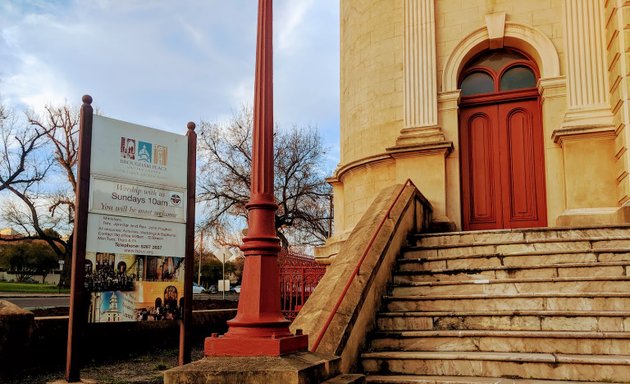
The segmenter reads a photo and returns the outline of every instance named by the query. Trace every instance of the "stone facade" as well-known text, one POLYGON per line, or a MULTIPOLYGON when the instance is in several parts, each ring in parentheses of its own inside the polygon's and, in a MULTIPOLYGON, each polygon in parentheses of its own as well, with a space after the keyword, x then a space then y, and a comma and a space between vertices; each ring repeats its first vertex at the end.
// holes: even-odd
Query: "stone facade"
POLYGON ((625 223, 630 221, 630 213, 625 206, 630 204, 630 158, 627 152, 630 136, 626 126, 630 123, 628 33, 630 22, 630 5, 620 0, 500 0, 341 0, 341 143, 340 163, 329 181, 333 185, 335 206, 335 228, 333 236, 319 254, 324 258, 334 253, 335 246, 346 238, 376 195, 384 187, 411 179, 433 205, 434 220, 455 229, 462 229, 460 134, 460 76, 467 63, 479 53, 501 48, 514 49, 528 56, 538 67, 537 87, 540 95, 544 152, 547 225, 551 227, 625 223))

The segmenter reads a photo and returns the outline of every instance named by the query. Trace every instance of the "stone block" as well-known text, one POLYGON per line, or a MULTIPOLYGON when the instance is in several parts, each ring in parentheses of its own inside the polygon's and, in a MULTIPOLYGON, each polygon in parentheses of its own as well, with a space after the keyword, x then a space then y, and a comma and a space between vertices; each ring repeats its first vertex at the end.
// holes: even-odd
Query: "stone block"
POLYGON ((583 267, 558 268, 558 277, 583 277, 606 276, 625 276, 625 270, 623 266, 587 266, 583 267))
POLYGON ((339 358, 308 352, 303 352, 277 357, 210 357, 188 364, 165 371, 163 384, 268 384, 272 383, 295 384, 317 384, 338 374, 338 368, 339 358))
POLYGON ((598 320, 598 331, 605 332, 623 332, 623 324, 624 318, 620 317, 599 317, 598 320))
POLYGON ((31 362, 31 348, 35 326, 33 313, 27 311, 8 301, 0 300, 0 363, 0 378, 5 374, 9 374, 26 366, 31 362))
POLYGON ((539 317, 535 316, 525 316, 521 315, 507 316, 489 316, 468 316, 464 318, 464 323, 465 329, 491 330, 495 329, 508 330, 519 330, 523 331, 528 330, 539 330, 541 327, 540 323, 541 321, 539 317))
POLYGON ((548 317, 543 317, 541 324, 542 330, 553 331, 597 331, 599 326, 597 317, 575 317, 553 316, 548 317))
POLYGON ((433 329, 433 320, 431 317, 423 316, 395 316, 389 317, 379 317, 377 320, 377 325, 379 330, 384 331, 409 330, 429 330, 433 329))
POLYGON ((502 267, 502 260, 498 257, 480 257, 478 258, 471 258, 449 259, 446 263, 448 269, 476 269, 481 268, 502 267))

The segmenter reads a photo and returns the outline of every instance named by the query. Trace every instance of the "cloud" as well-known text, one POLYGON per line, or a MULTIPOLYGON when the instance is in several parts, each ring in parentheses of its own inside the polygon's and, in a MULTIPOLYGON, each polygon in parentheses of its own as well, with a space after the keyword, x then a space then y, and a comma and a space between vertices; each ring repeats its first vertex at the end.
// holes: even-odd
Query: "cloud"
MULTIPOLYGON (((0 3, 0 94, 11 104, 39 108, 45 104, 66 102, 78 105, 83 94, 91 93, 95 105, 107 116, 181 133, 187 121, 228 117, 243 104, 252 104, 257 11, 255 2, 247 0, 214 1, 126 0, 80 1, 5 0, 0 3)), ((324 141, 337 141, 339 107, 338 56, 338 2, 333 0, 278 0, 275 4, 275 116, 280 124, 317 125, 326 135, 324 141)))
POLYGON ((314 0, 302 0, 300 1, 290 1, 284 4, 284 8, 281 8, 280 16, 276 18, 274 24, 279 26, 278 30, 278 51, 289 51, 301 42, 299 30, 302 27, 305 16, 314 3, 314 0))

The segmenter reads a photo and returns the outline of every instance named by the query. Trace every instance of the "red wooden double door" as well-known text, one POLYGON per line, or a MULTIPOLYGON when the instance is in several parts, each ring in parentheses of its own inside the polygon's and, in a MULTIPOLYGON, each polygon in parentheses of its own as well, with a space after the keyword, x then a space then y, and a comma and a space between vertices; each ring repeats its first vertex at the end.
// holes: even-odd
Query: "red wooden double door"
POLYGON ((463 230, 535 227, 547 226, 546 210, 543 147, 539 100, 537 96, 531 98, 496 101, 491 103, 463 106, 460 113, 460 138, 461 158, 463 230))

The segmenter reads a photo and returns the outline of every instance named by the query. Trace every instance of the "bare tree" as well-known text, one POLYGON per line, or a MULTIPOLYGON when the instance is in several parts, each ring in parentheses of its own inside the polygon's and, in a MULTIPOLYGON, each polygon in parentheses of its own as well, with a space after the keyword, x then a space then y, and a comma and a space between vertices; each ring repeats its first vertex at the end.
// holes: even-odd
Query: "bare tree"
POLYGON ((3 208, 3 218, 10 224, 21 229, 26 235, 21 239, 40 239, 46 242, 60 259, 64 260, 64 271, 60 283, 66 286, 69 282, 69 269, 72 252, 72 231, 76 185, 76 169, 78 149, 78 113, 67 106, 56 107, 46 106, 42 118, 31 112, 27 113, 27 118, 32 130, 43 133, 46 140, 45 154, 39 153, 33 156, 42 158, 39 164, 46 164, 45 168, 39 168, 32 178, 19 178, 20 182, 7 183, 4 187, 19 200, 6 203, 3 208), (69 233, 68 237, 59 237, 57 231, 69 233))
MULTIPOLYGON (((275 197, 278 208, 275 219, 276 231, 286 249, 290 242, 299 245, 319 245, 329 236, 330 204, 331 190, 324 177, 323 162, 325 154, 318 131, 312 127, 300 128, 295 126, 288 130, 276 129, 274 135, 275 197)), ((238 225, 243 225, 247 214, 245 206, 250 196, 251 155, 252 139, 252 110, 244 107, 226 124, 201 122, 199 154, 203 162, 200 167, 200 200, 206 203, 208 227, 214 231, 215 236, 224 237, 233 232, 235 220, 238 225)))
POLYGON ((46 141, 42 139, 50 132, 43 127, 31 128, 17 118, 14 111, 3 104, 0 104, 0 144, 2 147, 0 155, 0 192, 4 190, 9 186, 18 186, 41 181, 50 165, 50 162, 42 161, 35 154, 46 141))

